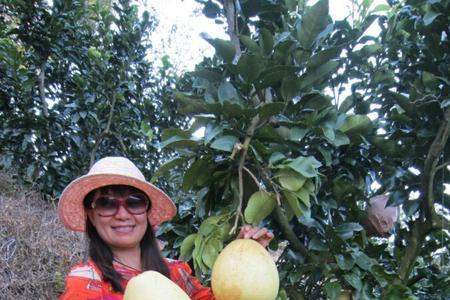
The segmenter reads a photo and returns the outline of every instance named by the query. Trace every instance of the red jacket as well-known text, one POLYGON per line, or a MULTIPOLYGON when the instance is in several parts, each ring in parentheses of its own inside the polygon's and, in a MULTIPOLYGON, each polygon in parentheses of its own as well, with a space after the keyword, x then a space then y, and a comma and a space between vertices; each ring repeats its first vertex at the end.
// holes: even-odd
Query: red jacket
MULTIPOLYGON (((87 263, 74 266, 66 278, 66 285, 64 293, 60 296, 59 300, 123 300, 123 294, 112 291, 110 283, 103 281, 101 273, 95 264, 90 259, 87 263)), ((167 260, 170 272, 171 280, 181 287, 188 295, 193 300, 213 300, 215 299, 210 288, 203 287, 198 279, 192 276, 192 270, 186 262, 171 260, 167 260)), ((121 282, 124 289, 131 278, 139 274, 139 272, 121 265, 114 264, 114 269, 125 279, 121 282)))

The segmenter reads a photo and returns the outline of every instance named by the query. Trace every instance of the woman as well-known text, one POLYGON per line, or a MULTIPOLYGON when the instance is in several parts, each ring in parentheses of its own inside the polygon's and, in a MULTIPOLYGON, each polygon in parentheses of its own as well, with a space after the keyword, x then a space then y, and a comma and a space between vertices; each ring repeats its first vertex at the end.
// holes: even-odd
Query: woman
MULTIPOLYGON (((89 258, 85 263, 74 266, 66 278, 66 288, 59 300, 89 300, 98 299, 119 300, 123 298, 123 294, 129 279, 147 270, 156 270, 177 284, 194 300, 215 299, 210 289, 202 286, 198 279, 192 276, 192 271, 187 263, 163 258, 152 228, 174 217, 176 213, 176 207, 168 196, 158 188, 146 181, 143 175, 133 163, 124 157, 106 157, 95 163, 87 175, 80 177, 69 184, 61 195, 58 207, 58 213, 61 221, 69 230, 85 232, 89 240, 88 250, 89 258)), ((240 231, 239 238, 253 238, 266 247, 274 235, 265 228, 261 229, 247 225, 240 231)))

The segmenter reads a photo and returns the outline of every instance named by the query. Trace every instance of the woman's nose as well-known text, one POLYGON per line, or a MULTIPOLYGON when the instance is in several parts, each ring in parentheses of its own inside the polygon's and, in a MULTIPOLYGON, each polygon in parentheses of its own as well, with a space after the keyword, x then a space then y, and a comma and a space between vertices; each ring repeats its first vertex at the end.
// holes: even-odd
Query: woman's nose
POLYGON ((126 208, 125 209, 124 205, 119 205, 117 212, 115 215, 115 217, 120 219, 129 218, 130 214, 126 208))

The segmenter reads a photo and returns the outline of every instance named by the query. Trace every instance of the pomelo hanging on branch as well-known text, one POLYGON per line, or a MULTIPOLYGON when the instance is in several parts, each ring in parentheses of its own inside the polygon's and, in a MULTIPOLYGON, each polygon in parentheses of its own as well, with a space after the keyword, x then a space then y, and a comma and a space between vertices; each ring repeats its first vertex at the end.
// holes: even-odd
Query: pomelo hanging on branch
POLYGON ((398 208, 396 207, 386 206, 389 199, 389 195, 378 195, 370 199, 368 208, 366 209, 367 213, 367 218, 364 223, 365 228, 370 236, 383 236, 388 235, 395 225, 396 220, 398 216, 398 208))
POLYGON ((265 248, 255 241, 248 239, 239 239, 230 243, 219 255, 213 267, 211 280, 213 293, 217 300, 274 300, 277 296, 279 285, 279 275, 275 264, 271 257, 265 248))
POLYGON ((146 271, 130 280, 127 285, 124 295, 124 300, 190 300, 189 296, 177 285, 169 279, 160 273, 155 271, 146 271))

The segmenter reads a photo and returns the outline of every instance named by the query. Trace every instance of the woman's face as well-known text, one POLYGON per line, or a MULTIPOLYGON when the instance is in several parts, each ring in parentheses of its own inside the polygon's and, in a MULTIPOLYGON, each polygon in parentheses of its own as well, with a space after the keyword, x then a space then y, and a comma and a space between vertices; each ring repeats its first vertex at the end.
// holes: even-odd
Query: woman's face
POLYGON ((133 197, 144 196, 135 190, 123 189, 119 192, 113 188, 97 190, 94 195, 93 200, 94 208, 88 209, 88 216, 91 222, 104 242, 108 244, 112 250, 117 249, 128 249, 139 248, 139 244, 143 237, 147 229, 148 224, 147 217, 147 211, 136 214, 133 197), (101 207, 113 207, 114 203, 119 203, 118 207, 107 213, 103 213, 101 207), (104 204, 106 200, 110 204, 104 204))

